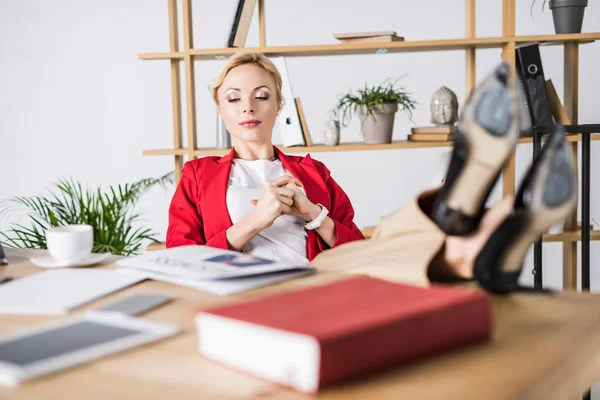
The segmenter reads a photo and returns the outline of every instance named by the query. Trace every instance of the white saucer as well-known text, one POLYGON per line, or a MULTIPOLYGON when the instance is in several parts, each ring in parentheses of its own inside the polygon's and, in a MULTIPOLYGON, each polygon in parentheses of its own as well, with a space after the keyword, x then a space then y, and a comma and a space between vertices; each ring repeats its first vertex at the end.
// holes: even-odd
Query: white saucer
POLYGON ((87 256, 83 259, 76 262, 59 262, 53 258, 49 256, 45 257, 33 258, 29 259, 32 263, 40 267, 47 268, 53 268, 76 267, 83 267, 92 265, 101 262, 107 258, 112 253, 108 252, 109 253, 92 253, 87 256))

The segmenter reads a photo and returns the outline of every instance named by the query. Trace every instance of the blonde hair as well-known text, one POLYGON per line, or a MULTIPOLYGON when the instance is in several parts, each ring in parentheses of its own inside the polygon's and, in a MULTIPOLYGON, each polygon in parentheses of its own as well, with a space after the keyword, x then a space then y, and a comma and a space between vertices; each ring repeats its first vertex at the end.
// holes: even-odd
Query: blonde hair
POLYGON ((272 76, 276 85, 276 99, 278 104, 282 104, 283 100, 282 95, 282 78, 276 66, 263 53, 257 52, 241 52, 232 56, 221 71, 218 77, 211 87, 213 98, 216 104, 218 104, 218 90, 222 85, 225 78, 230 71, 235 68, 242 65, 249 64, 257 65, 272 76))

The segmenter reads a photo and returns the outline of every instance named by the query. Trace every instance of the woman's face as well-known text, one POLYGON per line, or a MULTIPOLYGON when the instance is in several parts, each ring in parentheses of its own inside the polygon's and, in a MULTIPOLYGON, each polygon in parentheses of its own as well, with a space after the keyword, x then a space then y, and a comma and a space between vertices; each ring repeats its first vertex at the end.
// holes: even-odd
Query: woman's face
POLYGON ((280 106, 276 99, 276 86, 273 77, 266 71, 257 65, 249 64, 244 64, 229 71, 218 91, 218 109, 224 120, 226 128, 237 141, 261 143, 271 143, 272 132, 280 106))

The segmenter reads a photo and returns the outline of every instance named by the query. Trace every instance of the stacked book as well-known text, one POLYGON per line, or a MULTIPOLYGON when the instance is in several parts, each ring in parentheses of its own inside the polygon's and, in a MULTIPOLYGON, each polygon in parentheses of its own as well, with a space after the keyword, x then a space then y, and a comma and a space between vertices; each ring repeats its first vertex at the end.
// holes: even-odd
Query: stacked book
POLYGON ((344 33, 340 33, 334 34, 334 38, 338 39, 342 43, 372 43, 387 42, 404 41, 404 37, 397 36, 396 32, 392 31, 380 31, 378 32, 364 32, 344 33))
POLYGON ((254 11, 256 2, 256 0, 238 0, 238 3, 235 12, 230 33, 227 44, 227 47, 235 47, 240 48, 244 47, 254 11))
POLYGON ((456 132, 456 125, 439 125, 437 126, 432 126, 416 127, 411 129, 411 134, 407 136, 409 141, 452 141, 456 132))

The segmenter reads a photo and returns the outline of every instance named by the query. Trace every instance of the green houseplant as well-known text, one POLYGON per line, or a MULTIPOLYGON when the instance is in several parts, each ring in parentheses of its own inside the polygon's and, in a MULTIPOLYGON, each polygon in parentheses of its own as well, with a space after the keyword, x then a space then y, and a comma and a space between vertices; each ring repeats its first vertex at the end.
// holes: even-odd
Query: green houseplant
POLYGON ((395 113, 399 110, 403 110, 412 121, 412 113, 417 103, 412 99, 410 94, 397 84, 402 77, 393 82, 388 78, 382 84, 370 86, 366 84, 363 88, 357 89, 355 94, 351 89, 348 93, 340 95, 333 111, 336 118, 342 126, 346 126, 354 114, 358 115, 361 121, 361 131, 365 143, 369 144, 382 143, 390 143, 392 138, 394 119, 395 113))
MULTIPOLYGON (((555 34, 581 33, 585 9, 588 3, 588 0, 542 0, 542 11, 547 3, 552 11, 555 34)), ((533 9, 536 0, 533 0, 531 7, 533 9)))
POLYGON ((140 220, 140 215, 134 212, 134 207, 138 199, 151 188, 155 186, 165 186, 173 181, 173 174, 169 173, 157 178, 148 178, 122 185, 111 186, 104 192, 100 187, 93 189, 84 187, 81 183, 69 178, 60 180, 54 184, 56 188, 46 196, 37 195, 25 197, 19 196, 8 199, 2 207, 2 215, 17 212, 20 208, 25 210, 27 223, 13 223, 11 228, 0 236, 1 241, 8 246, 21 248, 46 249, 45 230, 52 227, 74 224, 87 224, 93 226, 94 234, 94 243, 93 252, 98 253, 109 252, 116 255, 133 255, 138 253, 144 240, 156 242, 155 235, 149 228, 134 227, 140 220))

